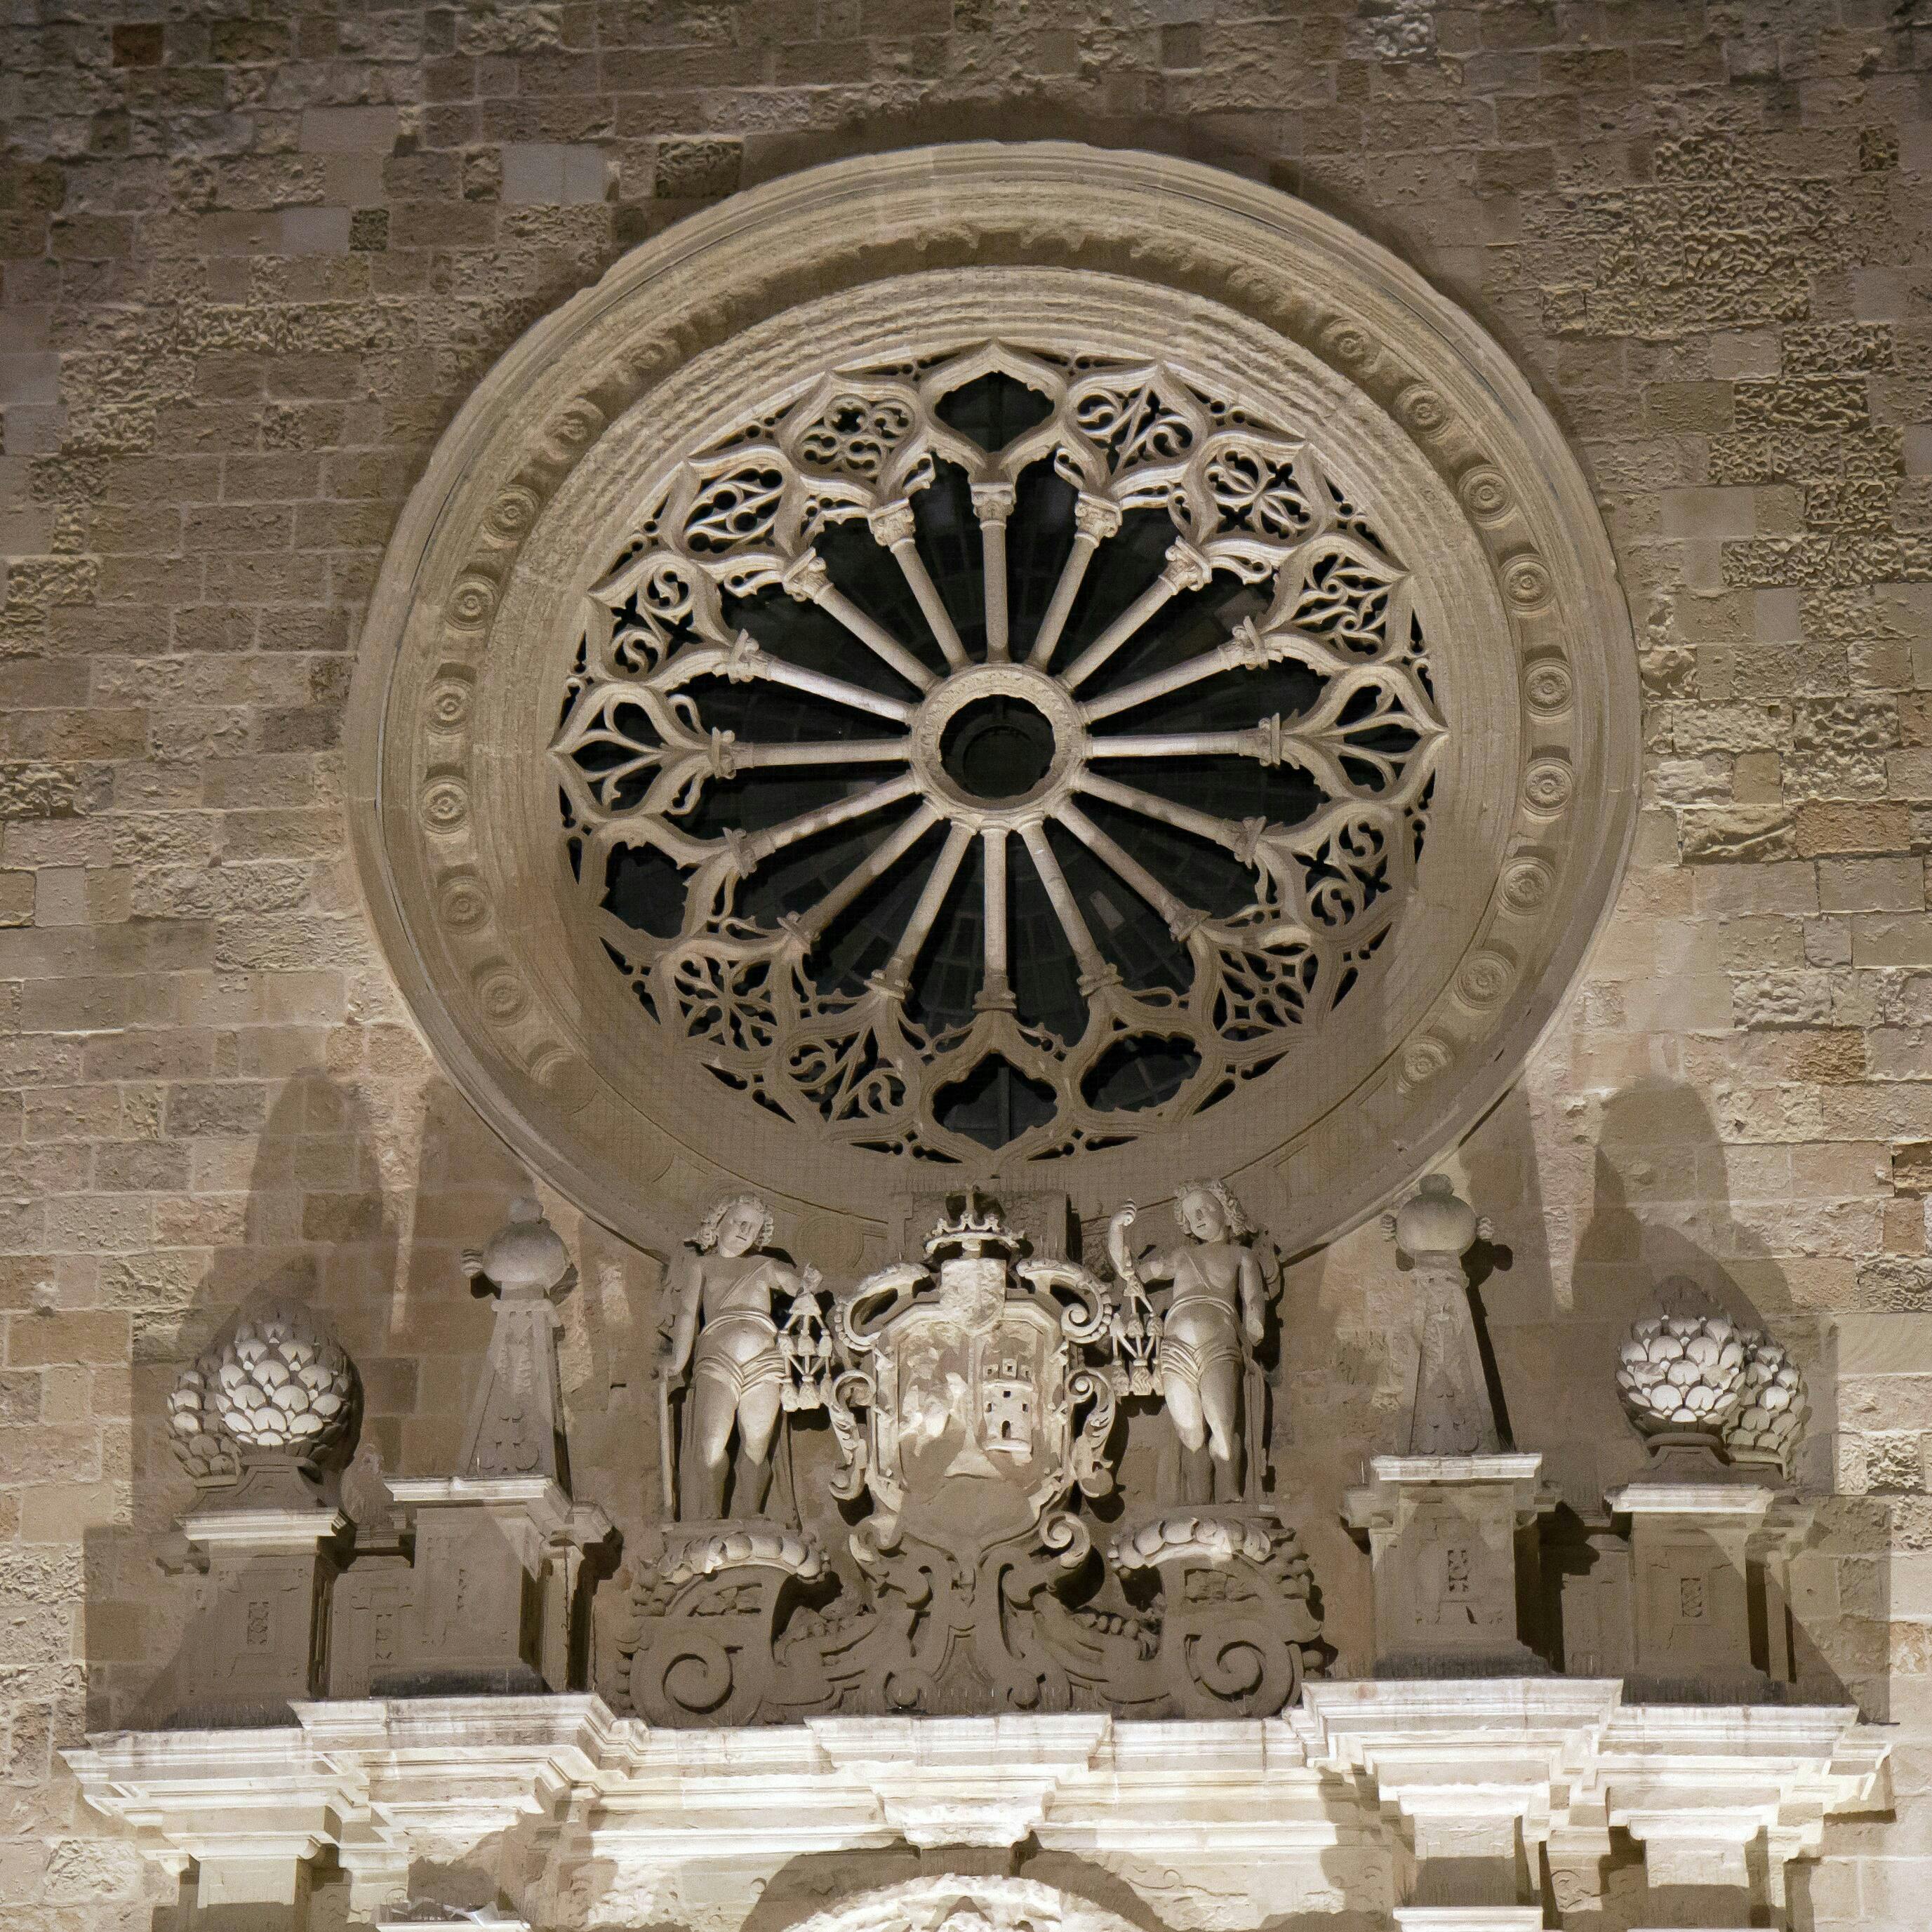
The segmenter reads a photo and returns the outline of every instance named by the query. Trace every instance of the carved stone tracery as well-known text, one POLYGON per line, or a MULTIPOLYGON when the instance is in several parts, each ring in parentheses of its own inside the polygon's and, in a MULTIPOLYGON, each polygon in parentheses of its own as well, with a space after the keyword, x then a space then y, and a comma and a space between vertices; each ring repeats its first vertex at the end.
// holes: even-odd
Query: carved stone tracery
POLYGON ((1268 1204, 1291 1250, 1321 1240, 1388 1194, 1500 1091, 1566 988, 1613 884, 1630 820, 1637 743, 1628 626, 1588 490, 1552 425, 1493 343, 1381 250, 1286 197, 1182 163, 1042 144, 868 157, 762 188, 648 246, 515 349, 454 426, 399 529, 370 615, 353 708, 355 817, 373 911, 404 991, 458 1082, 529 1160, 604 1223, 659 1252, 679 1236, 652 1186, 679 1160, 717 1191, 748 1181, 873 1239, 900 1154, 985 1173, 987 1143, 1053 1167, 1082 1211, 1171 1186, 1175 1143, 1268 1204), (1138 682, 1184 672, 1161 702, 1228 705, 1175 722, 1093 710, 1138 682), (986 731, 998 705, 1012 791, 960 772, 957 734, 986 731), (852 939, 874 864, 873 951, 852 939), (1008 905, 1004 986, 988 901, 1008 905), (1027 410, 994 423, 986 398, 1001 386, 1027 410), (1207 773, 1244 797, 1187 793, 1207 773))
POLYGON ((1423 845, 1442 718, 1409 574, 1328 468, 1308 428, 1264 420, 1180 366, 992 342, 818 374, 782 402, 752 407, 672 470, 598 584, 553 748, 581 911, 651 1016, 728 1087, 782 1117, 863 1148, 971 1159, 989 1144, 1024 1158, 1127 1141, 1226 1100, 1346 1000, 1400 916, 1423 845), (953 1090, 992 1082, 1025 1090, 994 1120, 953 1090), (871 944, 854 904, 895 888, 890 935, 871 944), (828 568, 824 541, 840 525, 867 529, 865 540, 828 568), (1122 1081, 1123 1055, 1166 1056, 1154 1080, 1122 1081), (830 626, 786 626, 786 599, 818 607, 830 626), (1244 816, 1190 802, 1215 790, 1260 808, 1244 816), (800 875, 800 854, 829 841, 835 856, 800 875), (1015 955, 1035 902, 1048 925, 1015 955), (778 702, 746 702, 746 684, 780 691, 778 702), (1039 970, 1042 944, 1060 956, 1058 977, 1039 970))

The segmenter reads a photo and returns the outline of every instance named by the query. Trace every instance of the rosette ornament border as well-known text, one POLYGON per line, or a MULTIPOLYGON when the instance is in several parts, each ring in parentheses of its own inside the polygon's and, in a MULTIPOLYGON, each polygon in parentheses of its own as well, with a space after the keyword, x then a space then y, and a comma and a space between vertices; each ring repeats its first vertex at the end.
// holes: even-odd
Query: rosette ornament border
POLYGON ((350 812, 368 907, 401 991, 445 1070, 520 1154, 598 1220, 649 1249, 674 1244, 684 1198, 742 1180, 777 1196, 782 1239, 809 1236, 829 1268, 858 1268, 912 1155, 961 1182, 1029 1169, 1076 1202, 1162 1199, 1180 1171, 1226 1172, 1295 1247, 1322 1240, 1374 1208, 1492 1103, 1553 1018, 1612 900, 1634 822, 1639 736, 1631 627, 1589 489, 1554 423, 1492 340, 1382 248, 1287 197, 1187 162, 1058 145, 971 145, 842 161, 752 190, 667 232, 532 330, 484 380, 442 441, 394 536, 362 640, 352 707, 350 812), (908 877, 984 896, 996 845, 1052 899, 1053 866, 1094 860, 1198 969, 1186 986, 1138 981, 1055 905, 1052 946, 1070 956, 1079 1003, 1059 1024, 1002 1002, 991 921, 978 936, 969 1011, 913 1022, 921 962, 888 956, 842 987, 814 976, 814 894, 743 917, 776 820, 681 818, 677 802, 743 780, 767 740, 710 716, 671 669, 687 652, 715 656, 713 688, 764 685, 788 654, 746 611, 760 598, 811 608, 853 655, 813 670, 888 696, 902 716, 869 712, 896 748, 849 794, 898 782, 926 842, 908 877), (1159 704, 1095 717, 1109 673, 1073 676, 1119 622, 1054 640, 1000 619, 990 589, 968 623, 922 574, 928 472, 962 476, 983 559, 1030 452, 1071 491, 1101 570, 1121 519, 1169 524, 1145 596, 1178 605, 1204 584, 1244 584, 1256 606, 1193 652, 1326 652, 1307 701, 1219 723, 1212 753, 1171 742, 1150 757, 1282 762, 1312 782, 1306 812, 1187 828, 1253 880, 1243 904, 1199 904, 1120 832, 1122 793, 1174 799, 1095 740, 1163 735, 1159 704), (946 763, 948 720, 991 696, 1030 706, 1044 721, 1036 796, 988 798, 946 763), (670 930, 616 934, 586 846, 620 824, 674 867, 681 898, 670 930), (1054 1107, 995 1149, 940 1120, 938 1090, 993 1049, 1054 1107), (1261 932, 1317 961, 1310 993, 1242 1040, 1225 1024, 1234 934, 1261 932), (954 434, 938 387, 998 360, 1049 409, 1029 448, 954 434), (1379 817, 1383 886, 1328 924, 1310 841, 1336 812, 1379 817), (1108 1043, 1160 1034, 1199 1055, 1150 1105, 1112 1105, 1095 1072, 1108 1043), (830 530, 869 541, 926 621, 884 626, 818 563, 830 530), (1358 653, 1346 614, 1312 617, 1305 598, 1324 555, 1322 583, 1376 575, 1383 628, 1358 653), (676 986, 724 986, 760 946, 784 995, 767 1046, 758 1001, 680 1004, 676 986), (653 656, 649 557, 682 548, 692 622, 653 656), (753 444, 785 450, 773 494, 700 496, 753 444), (1382 784, 1343 760, 1348 732, 1382 711, 1402 724, 1382 784), (620 672, 639 701, 619 720, 611 688, 620 672))

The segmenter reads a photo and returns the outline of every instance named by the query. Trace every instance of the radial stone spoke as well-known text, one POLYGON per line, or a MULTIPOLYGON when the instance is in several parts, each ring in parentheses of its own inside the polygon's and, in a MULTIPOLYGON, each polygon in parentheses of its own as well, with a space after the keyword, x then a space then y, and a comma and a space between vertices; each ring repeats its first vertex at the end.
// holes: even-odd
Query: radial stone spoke
POLYGON ((1100 859, 1161 915, 1172 934, 1178 938, 1199 922, 1204 915, 1173 895, 1072 803, 1065 801, 1057 808, 1056 817, 1100 859))
POLYGON ((796 928, 809 946, 815 944, 830 924, 863 890, 896 865, 940 816, 929 802, 922 802, 896 832, 872 852, 842 880, 796 921, 796 928))
POLYGON ((1043 824, 1031 824, 1022 827, 1022 837, 1054 911, 1081 966, 1082 980, 1088 986, 1114 976, 1096 945, 1066 881, 1050 848, 1043 824))
POLYGON ((1270 718, 1246 730, 1125 735, 1091 740, 1090 755, 1095 759, 1213 756, 1251 758, 1270 766, 1281 762, 1282 734, 1280 719, 1270 718))
POLYGON ((1209 572, 1205 559, 1190 545, 1178 540, 1168 550, 1167 562, 1153 584, 1090 646, 1062 678, 1066 689, 1075 690, 1094 674, 1168 602, 1182 590, 1198 588, 1208 580, 1209 572))
POLYGON ((969 661, 955 626, 916 548, 914 515, 909 502, 902 501, 873 514, 869 523, 875 538, 888 548, 898 565, 947 663, 953 668, 963 668, 969 661))
POLYGON ((780 823, 744 838, 740 848, 746 872, 789 844, 876 811, 916 790, 917 780, 909 772, 871 787, 863 791, 780 823))
MULTIPOLYGON (((796 666, 757 646, 742 658, 742 674, 803 691, 854 708, 903 723, 910 720, 915 706, 869 690, 840 678, 796 666)), ((724 674, 732 675, 728 664, 724 674)))
POLYGON ((1016 492, 1010 484, 974 484, 971 490, 972 502, 981 531, 988 661, 1007 662, 1010 649, 1009 598, 1006 539, 1007 521, 1016 505, 1016 492))
POLYGON ((1100 542, 1118 531, 1122 518, 1118 508, 1103 499, 1083 496, 1075 506, 1076 534, 1048 610, 1043 618, 1028 661, 1030 666, 1043 670, 1051 661, 1091 559, 1100 542))
POLYGON ((807 551, 789 568, 784 581, 786 590, 794 598, 818 604, 884 662, 895 673, 922 693, 937 681, 933 674, 878 623, 856 606, 832 584, 826 568, 814 552, 807 551))
POLYGON ((980 1010, 1012 1010, 1016 1004, 1009 977, 1007 885, 1008 834, 1004 826, 988 826, 982 834, 984 884, 984 979, 975 1004, 980 1010))
POLYGON ((737 771, 784 766, 875 764, 902 760, 910 755, 910 742, 904 739, 892 740, 811 741, 788 744, 742 743, 728 740, 720 748, 727 776, 737 771))
POLYGON ((1236 628, 1235 638, 1165 670, 1135 681, 1105 696, 1088 700, 1079 707, 1082 722, 1089 724, 1132 709, 1198 681, 1229 671, 1258 669, 1300 654, 1288 649, 1284 638, 1262 636, 1250 620, 1244 620, 1236 628))
POLYGON ((945 842, 908 921, 901 941, 879 976, 880 984, 901 998, 908 988, 910 974, 941 909, 974 833, 969 826, 956 824, 950 827, 945 842))
POLYGON ((1240 857, 1245 854, 1250 842, 1241 824, 1192 809, 1135 788, 1103 777, 1089 770, 1080 772, 1075 782, 1079 790, 1220 844, 1240 857))

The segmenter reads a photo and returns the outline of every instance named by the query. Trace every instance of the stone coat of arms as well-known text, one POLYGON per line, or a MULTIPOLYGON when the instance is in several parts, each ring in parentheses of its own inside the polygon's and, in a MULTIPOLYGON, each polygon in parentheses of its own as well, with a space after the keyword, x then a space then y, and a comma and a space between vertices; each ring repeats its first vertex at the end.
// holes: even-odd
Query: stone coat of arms
MULTIPOLYGON (((825 1712, 1114 1708, 1146 1715, 1254 1714, 1280 1709, 1321 1654, 1310 1569, 1251 1459, 1242 1496, 1109 1505, 1112 1535, 1098 1550, 1088 1504, 1114 1492, 1123 1405, 1160 1407, 1160 1318, 1125 1252, 1120 1306, 1112 1287, 1073 1260, 1030 1256, 996 1207, 970 1193, 932 1230, 922 1260, 894 1262, 825 1306, 813 1270, 790 1274, 790 1307, 760 1314, 786 1376, 782 1408, 791 1417, 823 1411, 838 1452, 832 1493, 856 1516, 847 1541, 850 1580, 802 1526, 754 1515, 666 1522, 659 1550, 639 1568, 622 1646, 632 1708, 658 1724, 778 1721, 825 1712)), ((706 1288, 701 1266, 691 1270, 670 1360, 686 1356, 706 1288)), ((697 1436, 715 1444, 723 1417, 716 1387, 699 1390, 697 1436)), ((721 1319, 747 1320, 741 1296, 721 1319)))

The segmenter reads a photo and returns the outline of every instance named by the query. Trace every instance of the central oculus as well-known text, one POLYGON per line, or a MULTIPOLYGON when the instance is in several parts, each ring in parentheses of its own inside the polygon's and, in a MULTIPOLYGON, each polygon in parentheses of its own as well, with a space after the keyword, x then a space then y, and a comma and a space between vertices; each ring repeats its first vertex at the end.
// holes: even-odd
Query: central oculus
POLYGON ((995 662, 957 669, 931 688, 914 718, 910 764, 915 782, 936 810, 956 823, 980 829, 1003 824, 1016 829, 1040 823, 1058 804, 1070 800, 1090 747, 1076 704, 1056 678, 1030 665, 995 662))
POLYGON ((966 792, 995 803, 1018 799, 1033 790, 1046 778, 1052 763, 1055 748, 1052 727, 1038 710, 1022 700, 995 695, 977 699, 953 717, 942 735, 940 753, 942 767, 966 792))

